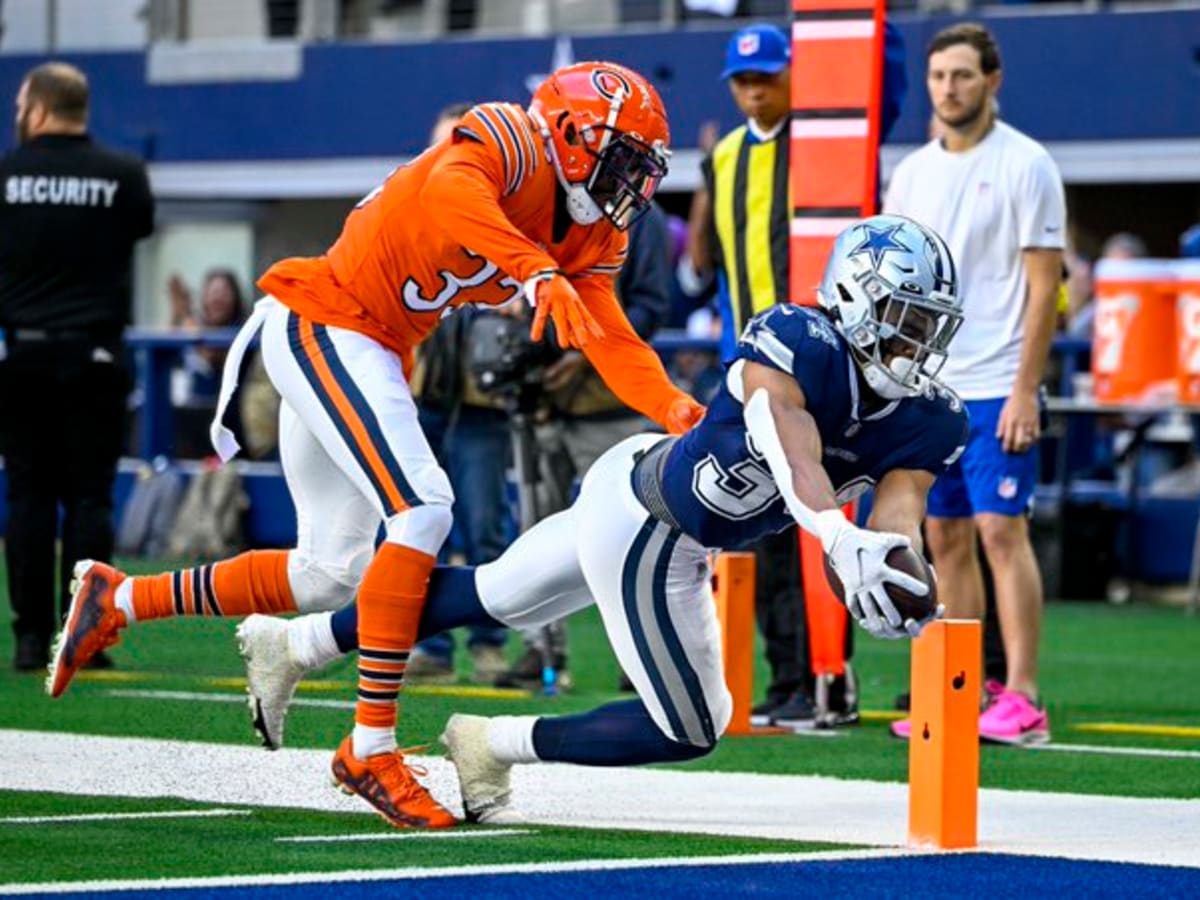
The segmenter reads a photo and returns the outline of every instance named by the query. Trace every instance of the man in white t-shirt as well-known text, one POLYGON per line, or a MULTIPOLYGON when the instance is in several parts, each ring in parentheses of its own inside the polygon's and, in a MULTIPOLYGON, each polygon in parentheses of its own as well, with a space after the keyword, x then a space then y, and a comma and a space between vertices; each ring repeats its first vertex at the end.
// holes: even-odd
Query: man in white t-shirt
MULTIPOLYGON (((1049 739, 1048 717, 1037 701, 1037 656, 1043 599, 1042 582, 1030 540, 1027 515, 1035 488, 1040 414, 1038 392, 1053 333, 1066 227, 1064 191, 1058 170, 1043 146, 996 118, 994 99, 1001 82, 1000 53, 992 35, 979 24, 958 24, 936 34, 927 50, 927 87, 942 136, 903 159, 892 176, 884 212, 907 215, 942 234, 959 266, 965 317, 940 378, 963 398, 971 416, 970 436, 963 456, 934 486, 929 498, 927 536, 949 617, 982 618, 984 603, 983 582, 975 543, 979 534, 992 572, 1008 668, 1007 682, 980 716, 981 738, 1020 745, 1049 739)), ((908 720, 893 725, 896 736, 908 737, 908 720)))

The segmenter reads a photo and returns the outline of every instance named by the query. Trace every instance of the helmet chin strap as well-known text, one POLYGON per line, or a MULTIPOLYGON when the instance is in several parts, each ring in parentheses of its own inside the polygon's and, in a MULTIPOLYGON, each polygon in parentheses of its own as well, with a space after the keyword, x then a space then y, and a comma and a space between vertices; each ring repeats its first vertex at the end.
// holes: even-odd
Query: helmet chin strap
POLYGON ((603 217, 603 212, 591 197, 584 185, 568 183, 562 170, 548 125, 537 111, 530 110, 531 117, 535 120, 558 182, 565 192, 567 209, 573 221, 584 226, 594 224, 603 217))

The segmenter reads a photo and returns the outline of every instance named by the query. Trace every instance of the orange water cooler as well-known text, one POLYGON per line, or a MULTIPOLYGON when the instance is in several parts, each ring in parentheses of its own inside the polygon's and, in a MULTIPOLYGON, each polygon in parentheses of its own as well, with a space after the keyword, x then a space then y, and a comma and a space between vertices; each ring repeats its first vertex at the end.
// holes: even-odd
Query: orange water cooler
POLYGON ((1103 402, 1135 402, 1165 393, 1173 395, 1177 377, 1176 305, 1177 273, 1172 261, 1145 259, 1141 260, 1101 260, 1096 267, 1096 308, 1093 338, 1092 368, 1095 398, 1103 402))
POLYGON ((1179 260, 1174 265, 1177 295, 1176 308, 1177 319, 1179 399, 1183 404, 1200 405, 1200 260, 1179 260))

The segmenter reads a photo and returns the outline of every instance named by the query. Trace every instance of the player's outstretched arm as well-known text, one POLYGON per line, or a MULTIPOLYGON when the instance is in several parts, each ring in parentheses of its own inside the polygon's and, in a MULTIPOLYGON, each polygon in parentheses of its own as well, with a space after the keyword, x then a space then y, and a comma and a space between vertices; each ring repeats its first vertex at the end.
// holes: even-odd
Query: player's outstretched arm
POLYGON ((898 533, 908 537, 918 554, 924 549, 920 526, 925 518, 927 495, 935 479, 934 474, 922 470, 896 469, 886 474, 875 487, 871 514, 866 525, 873 530, 898 533))
POLYGON ((603 338, 589 342, 581 349, 608 386, 626 405, 652 419, 670 433, 681 434, 697 424, 704 414, 704 407, 672 383, 657 353, 634 331, 614 293, 612 277, 607 275, 575 276, 572 281, 587 308, 603 330, 603 338))
POLYGON ((888 596, 885 583, 889 581, 921 596, 929 588, 918 580, 886 564, 885 559, 891 548, 911 546, 909 538, 902 534, 872 531, 858 528, 840 513, 832 485, 821 463, 822 445, 816 422, 806 408, 803 391, 793 377, 781 371, 747 360, 741 373, 746 427, 766 460, 787 507, 800 526, 817 537, 844 585, 848 611, 867 630, 878 637, 899 637, 920 632, 920 623, 913 628, 905 621, 888 596))

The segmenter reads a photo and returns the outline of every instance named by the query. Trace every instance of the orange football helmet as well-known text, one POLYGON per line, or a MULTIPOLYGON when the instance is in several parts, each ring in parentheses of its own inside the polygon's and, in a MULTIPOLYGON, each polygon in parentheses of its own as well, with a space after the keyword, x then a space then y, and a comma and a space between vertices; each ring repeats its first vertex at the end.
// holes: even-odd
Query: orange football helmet
POLYGON ((541 132, 560 184, 566 192, 568 209, 574 221, 587 226, 606 216, 618 229, 625 230, 645 211, 667 170, 670 137, 666 114, 661 99, 646 79, 628 68, 609 62, 584 62, 565 67, 551 74, 535 92, 529 109, 541 132))

